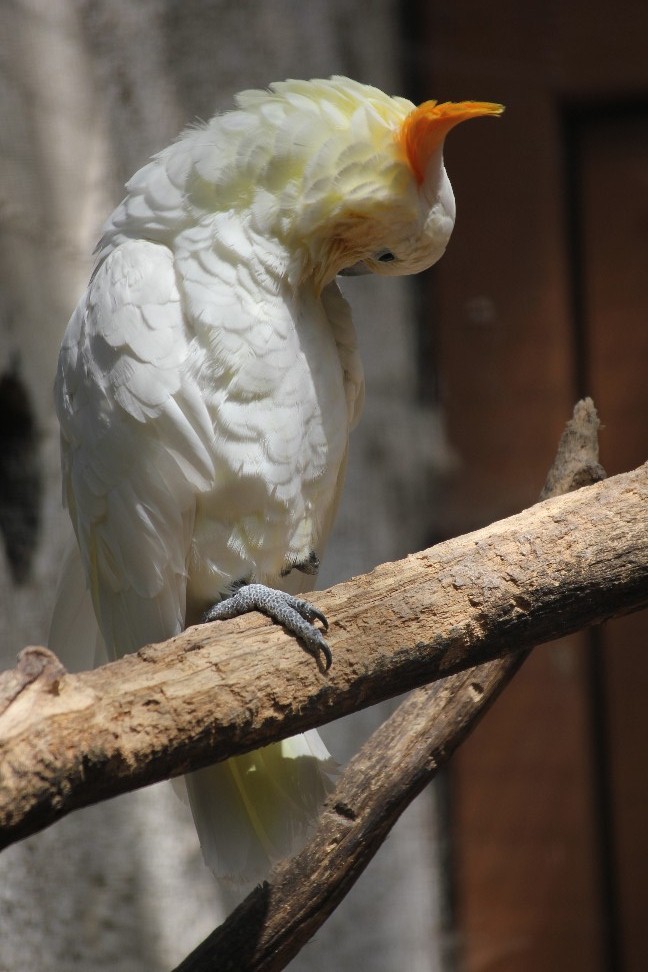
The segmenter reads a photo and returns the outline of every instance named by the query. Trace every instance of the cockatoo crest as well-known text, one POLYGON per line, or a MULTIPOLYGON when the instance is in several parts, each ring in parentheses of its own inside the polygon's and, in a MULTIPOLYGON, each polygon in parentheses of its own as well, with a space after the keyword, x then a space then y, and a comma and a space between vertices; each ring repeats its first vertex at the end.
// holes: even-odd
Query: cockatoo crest
MULTIPOLYGON (((500 114, 502 106, 483 102, 425 103, 417 108, 411 102, 340 76, 328 80, 286 81, 272 84, 269 90, 249 90, 236 96, 237 109, 216 116, 202 128, 190 130, 131 180, 123 217, 130 237, 136 231, 165 243, 178 231, 178 218, 201 222, 213 220, 215 237, 224 240, 222 216, 229 213, 244 221, 255 240, 273 240, 273 259, 277 273, 299 286, 310 276, 319 291, 340 272, 354 266, 387 275, 416 273, 437 261, 445 250, 455 219, 454 197, 443 166, 442 147, 449 129, 469 117, 500 114), (153 219, 146 220, 149 205, 153 219)), ((110 236, 121 224, 119 209, 107 229, 110 236)))
POLYGON ((398 139, 403 149, 419 185, 424 185, 430 164, 441 151, 445 137, 454 126, 467 119, 486 115, 500 115, 504 109, 501 105, 485 102, 437 103, 434 99, 423 103, 408 114, 403 121, 398 132, 398 139))
MULTIPOLYGON (((377 89, 341 78, 306 82, 288 81, 271 85, 271 92, 251 91, 237 96, 239 108, 254 124, 252 137, 241 134, 236 169, 244 158, 247 184, 254 187, 254 198, 245 200, 261 231, 273 234, 290 246, 301 244, 301 278, 312 272, 322 285, 343 269, 364 260, 371 271, 394 274, 412 273, 432 264, 443 254, 454 222, 454 198, 442 162, 443 141, 450 128, 468 118, 502 112, 501 106, 482 102, 444 103, 426 102, 418 108, 406 99, 391 97, 377 89), (384 251, 392 255, 388 265, 380 260, 384 251)), ((224 117, 222 123, 246 131, 239 112, 224 117)))

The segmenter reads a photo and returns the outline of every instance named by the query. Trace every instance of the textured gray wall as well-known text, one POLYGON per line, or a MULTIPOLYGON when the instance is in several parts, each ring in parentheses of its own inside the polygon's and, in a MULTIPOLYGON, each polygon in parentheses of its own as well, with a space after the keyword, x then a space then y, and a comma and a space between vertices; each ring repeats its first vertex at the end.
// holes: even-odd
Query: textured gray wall
MULTIPOLYGON (((154 151, 164 146, 186 123, 228 106, 235 91, 286 77, 309 77, 343 73, 400 94, 397 0, 368 0, 361 9, 340 0, 283 0, 265 4, 243 0, 17 0, 0 8, 0 374, 16 374, 27 390, 36 421, 38 466, 44 482, 40 529, 29 581, 16 587, 0 554, 0 643, 6 666, 24 644, 44 643, 61 549, 68 527, 59 502, 57 433, 50 400, 58 344, 70 311, 85 282, 99 225, 119 198, 123 182, 154 151)), ((188 812, 164 784, 76 814, 0 856, 0 970, 10 972, 119 969, 123 972, 157 972, 170 968, 216 924, 222 909, 218 889, 202 863, 188 812)), ((421 546, 433 516, 429 500, 437 476, 449 462, 438 417, 419 408, 415 400, 415 340, 407 281, 350 280, 345 289, 354 307, 366 368, 368 392, 364 420, 353 436, 347 489, 321 579, 324 586, 421 546)), ((434 813, 431 799, 426 795, 411 808, 369 870, 323 930, 290 967, 295 970, 361 969, 427 972, 440 968, 434 813)), ((346 759, 384 714, 384 706, 327 728, 324 733, 337 758, 346 759)))

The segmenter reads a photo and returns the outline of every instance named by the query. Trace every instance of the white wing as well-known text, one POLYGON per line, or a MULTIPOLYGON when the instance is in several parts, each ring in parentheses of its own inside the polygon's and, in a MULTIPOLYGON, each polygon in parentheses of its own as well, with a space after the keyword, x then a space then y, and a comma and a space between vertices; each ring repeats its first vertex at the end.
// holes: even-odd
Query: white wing
MULTIPOLYGON (((187 367, 192 348, 176 284, 173 253, 165 246, 145 241, 124 241, 103 259, 69 325, 61 353, 56 392, 62 435, 64 488, 100 628, 110 655, 135 650, 145 643, 167 638, 184 628, 187 567, 198 495, 212 492, 216 478, 212 457, 218 456, 220 477, 236 460, 235 394, 220 402, 218 361, 212 361, 216 383, 212 388, 220 441, 214 441, 214 428, 205 403, 187 367), (227 427, 227 448, 220 442, 227 427)), ((260 879, 269 864, 303 842, 331 783, 334 764, 315 731, 190 775, 187 785, 206 860, 217 873, 260 879)), ((258 464, 259 487, 270 496, 277 493, 289 422, 277 420, 264 402, 264 391, 287 408, 300 398, 259 388, 257 383, 284 379, 287 368, 268 361, 269 348, 259 354, 259 363, 226 344, 252 338, 248 330, 238 334, 236 309, 230 306, 232 293, 246 293, 243 287, 217 286, 213 275, 202 307, 189 309, 199 325, 213 324, 212 341, 222 343, 217 359, 238 362, 241 382, 255 389, 258 404, 248 401, 240 420, 248 438, 257 419, 263 425, 253 434, 266 451, 266 462, 258 464), (255 385, 248 371, 258 367, 255 385), (209 322, 207 309, 219 319, 209 322)), ((338 381, 345 400, 329 419, 344 443, 347 425, 356 419, 361 399, 362 376, 347 305, 333 286, 324 301, 343 375, 326 390, 332 395, 338 381)), ((69 577, 60 590, 69 603, 58 611, 52 631, 84 631, 78 571, 72 558, 69 577)), ((332 479, 323 516, 322 542, 333 514, 344 462, 342 455, 329 472, 332 479)), ((285 586, 310 587, 313 580, 294 571, 285 586)), ((195 293, 203 292, 186 273, 195 293)), ((225 261, 218 268, 224 273, 230 264, 225 261)))
POLYGON ((62 560, 53 613, 48 636, 48 645, 71 672, 83 671, 106 662, 105 650, 98 626, 76 538, 72 536, 62 560))
POLYGON ((173 253, 164 246, 144 241, 126 241, 107 255, 94 274, 89 287, 70 322, 61 351, 56 386, 57 409, 61 423, 64 488, 100 628, 110 655, 134 650, 145 643, 170 637, 184 627, 186 572, 196 497, 213 483, 214 469, 210 449, 213 433, 206 407, 186 367, 189 343, 174 271, 173 253))

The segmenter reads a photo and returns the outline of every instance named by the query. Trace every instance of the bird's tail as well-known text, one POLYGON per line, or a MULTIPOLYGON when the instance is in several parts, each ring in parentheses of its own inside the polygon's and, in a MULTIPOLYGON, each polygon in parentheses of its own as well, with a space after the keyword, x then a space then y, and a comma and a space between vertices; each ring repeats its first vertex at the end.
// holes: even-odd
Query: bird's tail
MULTIPOLYGON (((219 878, 229 878, 240 887, 264 878, 273 863, 297 851, 307 838, 323 801, 332 788, 337 766, 316 731, 311 730, 303 734, 206 768, 185 777, 186 788, 206 863, 219 878)), ((70 672, 84 670, 106 661, 106 655, 87 586, 78 546, 72 540, 63 560, 48 644, 70 672)))
POLYGON ((188 795, 205 862, 218 877, 242 883, 256 883, 266 876, 273 863, 299 850, 307 838, 323 801, 332 789, 337 766, 315 729, 303 734, 206 768, 185 777, 188 795))

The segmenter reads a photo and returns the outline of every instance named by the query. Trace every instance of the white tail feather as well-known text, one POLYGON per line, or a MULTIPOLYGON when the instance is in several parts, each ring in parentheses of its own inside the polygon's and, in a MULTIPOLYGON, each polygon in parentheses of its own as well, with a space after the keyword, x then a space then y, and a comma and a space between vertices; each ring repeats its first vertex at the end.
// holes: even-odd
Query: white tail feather
POLYGON ((273 863, 297 851, 305 843, 322 803, 333 787, 336 765, 316 731, 312 731, 206 768, 186 777, 187 790, 205 861, 217 876, 235 881, 257 882, 265 876, 273 863))
MULTIPOLYGON (((255 883, 265 877, 273 863, 297 851, 305 843, 322 803, 332 788, 337 766, 315 729, 305 733, 190 774, 184 780, 205 861, 216 876, 241 884, 255 883)), ((107 659, 87 585, 78 547, 73 540, 64 556, 48 643, 69 671, 86 670, 107 659)))

